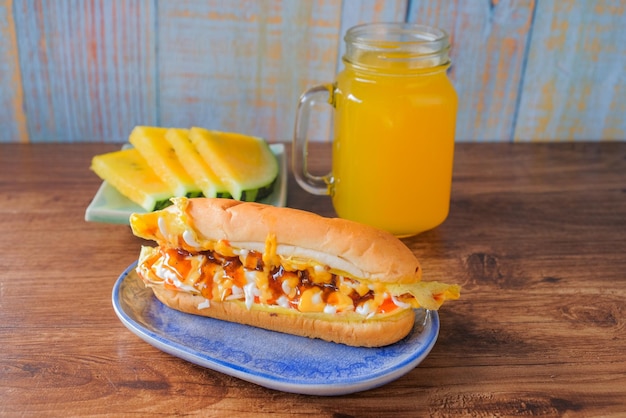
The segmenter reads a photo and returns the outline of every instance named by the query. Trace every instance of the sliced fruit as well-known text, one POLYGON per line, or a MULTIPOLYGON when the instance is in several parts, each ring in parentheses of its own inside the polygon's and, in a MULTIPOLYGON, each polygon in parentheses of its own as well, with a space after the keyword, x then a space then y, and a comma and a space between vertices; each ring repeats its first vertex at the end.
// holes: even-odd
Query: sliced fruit
POLYGON ((261 138, 235 133, 212 131, 196 127, 192 127, 189 132, 189 138, 201 156, 211 167, 235 200, 257 200, 270 194, 279 172, 277 159, 270 149, 268 144, 261 138))
POLYGON ((172 191, 174 196, 179 197, 183 196, 192 197, 201 195, 201 191, 192 178, 182 165, 176 154, 174 149, 165 138, 167 128, 143 126, 137 126, 132 131, 129 138, 130 143, 138 150, 156 174, 163 182, 167 184, 172 191))
POLYGON ((171 128, 166 131, 165 137, 170 146, 173 148, 178 159, 186 171, 205 197, 231 197, 225 186, 213 170, 201 156, 194 146, 189 137, 189 129, 183 129, 171 128))
POLYGON ((100 178, 107 182, 127 198, 148 211, 160 209, 170 204, 169 199, 173 196, 173 192, 155 173, 136 149, 132 148, 94 156, 90 167, 100 178))

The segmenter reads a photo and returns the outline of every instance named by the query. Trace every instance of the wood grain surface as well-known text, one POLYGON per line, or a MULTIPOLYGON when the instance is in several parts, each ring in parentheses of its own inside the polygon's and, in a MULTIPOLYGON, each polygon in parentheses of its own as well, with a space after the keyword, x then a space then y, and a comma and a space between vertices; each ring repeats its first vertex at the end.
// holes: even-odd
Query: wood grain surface
MULTIPOLYGON (((447 29, 453 42, 451 77, 460 95, 457 136, 459 142, 504 141, 626 140, 626 79, 622 76, 626 67, 626 3, 620 0, 462 0, 313 0, 309 1, 257 0, 107 0, 0 0, 0 102, 4 110, 0 115, 0 142, 124 142, 135 124, 187 127, 191 125, 289 140, 293 132, 295 111, 300 94, 308 87, 333 81, 340 67, 346 29, 357 24, 378 21, 414 22, 447 29)), ((329 140, 331 119, 326 111, 312 124, 310 138, 319 141, 329 140)))
MULTIPOLYGON (((93 155, 118 148, 112 144, 6 144, 0 145, 0 358, 0 416, 184 415, 195 416, 316 416, 329 417, 430 416, 435 417, 468 416, 617 417, 626 414, 626 307, 626 143, 510 144, 461 144, 457 145, 450 217, 441 227, 404 241, 422 261, 425 278, 460 283, 463 287, 462 298, 441 308, 441 334, 431 354, 410 373, 380 388, 341 397, 303 396, 273 391, 186 362, 162 352, 137 338, 117 319, 111 305, 111 289, 118 276, 137 257, 142 241, 133 237, 127 226, 83 222, 85 210, 101 182, 88 168, 93 155)), ((290 177, 288 205, 328 215, 334 214, 328 199, 305 194, 290 177)), ((312 151, 311 165, 322 172, 327 167, 328 148, 322 143, 312 151)))

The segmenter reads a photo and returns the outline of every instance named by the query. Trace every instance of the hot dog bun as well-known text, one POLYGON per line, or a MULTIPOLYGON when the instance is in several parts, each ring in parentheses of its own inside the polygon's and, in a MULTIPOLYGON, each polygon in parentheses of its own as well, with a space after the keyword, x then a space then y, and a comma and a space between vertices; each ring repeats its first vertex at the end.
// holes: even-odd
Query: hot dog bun
POLYGON ((328 315, 306 315, 284 314, 254 308, 248 311, 243 303, 210 301, 210 307, 198 309, 205 300, 203 297, 166 289, 162 287, 152 287, 155 296, 164 304, 173 309, 192 314, 249 325, 274 331, 312 338, 316 338, 352 346, 373 347, 379 347, 389 345, 402 339, 410 332, 414 324, 415 316, 413 310, 405 310, 396 315, 377 321, 367 321, 362 318, 351 321, 341 320, 329 320, 328 315))
MULTIPOLYGON (((421 280, 420 263, 411 251, 399 240, 391 234, 366 225, 339 218, 328 218, 306 211, 227 199, 194 198, 176 201, 186 203, 185 211, 193 228, 200 238, 209 242, 227 240, 234 246, 251 249, 263 250, 269 233, 275 235, 278 246, 277 253, 286 256, 310 258, 356 277, 383 282, 404 283, 415 283, 421 280)), ((134 229, 135 234, 146 239, 156 240, 159 244, 175 247, 179 244, 176 234, 163 235, 142 233, 139 227, 134 229)), ((175 204, 163 210, 173 214, 180 211, 181 204, 175 204)), ((139 223, 139 219, 147 216, 133 215, 136 220, 131 220, 131 226, 139 223)))
POLYGON ((170 307, 187 313, 211 317, 287 333, 357 346, 375 347, 394 343, 408 334, 413 327, 415 315, 413 308, 437 309, 445 300, 459 298, 459 287, 435 282, 421 282, 421 270, 419 262, 410 249, 389 233, 347 220, 323 217, 304 211, 225 199, 195 198, 175 198, 172 206, 157 212, 132 215, 130 221, 133 234, 157 242, 158 248, 143 247, 137 269, 139 275, 147 286, 151 287, 159 300, 170 307))

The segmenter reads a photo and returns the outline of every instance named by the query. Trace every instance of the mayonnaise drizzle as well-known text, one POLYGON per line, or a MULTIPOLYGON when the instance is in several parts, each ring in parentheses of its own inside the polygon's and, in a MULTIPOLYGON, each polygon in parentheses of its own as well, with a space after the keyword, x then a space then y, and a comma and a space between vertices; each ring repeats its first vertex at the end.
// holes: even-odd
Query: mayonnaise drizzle
POLYGON ((159 215, 157 222, 159 230, 164 239, 168 240, 167 225, 167 224, 164 218, 160 216, 159 215))
POLYGON ((196 241, 195 236, 192 231, 186 230, 182 233, 182 237, 186 244, 196 249, 201 249, 201 245, 200 243, 196 241))
POLYGON ((206 299, 198 305, 197 308, 201 310, 204 309, 206 309, 210 307, 210 301, 207 299, 206 299))
POLYGON ((337 308, 335 306, 328 304, 325 305, 323 312, 326 314, 334 314, 337 312, 337 308))
POLYGON ((235 300, 240 299, 245 297, 244 292, 242 288, 236 285, 233 285, 231 289, 232 294, 228 296, 224 299, 227 300, 235 300))
POLYGON ((260 291, 256 285, 256 283, 252 282, 252 283, 245 284, 243 289, 245 296, 245 301, 246 307, 249 311, 250 310, 254 302, 255 297, 261 295, 260 291))
POLYGON ((374 315, 375 311, 373 310, 369 301, 367 301, 356 307, 356 313, 367 317, 368 318, 374 315))
POLYGON ((282 295, 276 300, 276 304, 284 308, 290 308, 291 306, 289 300, 286 296, 282 295))
POLYGON ((284 293, 288 295, 290 294, 293 289, 289 284, 287 280, 284 280, 281 285, 281 287, 284 293))
POLYGON ((394 304, 399 307, 402 308, 411 308, 412 306, 411 304, 403 302, 399 300, 394 296, 392 294, 391 298, 394 304))

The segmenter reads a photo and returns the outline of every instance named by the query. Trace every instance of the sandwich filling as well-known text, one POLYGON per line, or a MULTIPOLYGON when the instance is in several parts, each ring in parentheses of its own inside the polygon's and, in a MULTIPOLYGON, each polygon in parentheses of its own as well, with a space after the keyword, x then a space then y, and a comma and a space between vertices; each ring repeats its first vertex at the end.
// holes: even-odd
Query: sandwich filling
POLYGON ((319 313, 345 315, 356 314, 360 317, 368 318, 396 313, 404 309, 423 307, 429 309, 436 309, 446 300, 458 297, 457 287, 434 282, 420 282, 409 285, 397 285, 369 282, 351 277, 312 261, 281 257, 275 254, 268 256, 274 246, 274 239, 268 238, 265 252, 234 248, 226 241, 219 241, 213 250, 190 251, 179 248, 157 247, 142 247, 137 272, 147 286, 162 286, 171 290, 180 291, 204 297, 198 308, 209 308, 212 301, 237 301, 244 304, 248 310, 260 307, 278 307, 305 313, 319 313))
POLYGON ((209 308, 214 301, 240 303, 248 309, 264 309, 282 313, 297 312, 312 314, 329 314, 343 318, 367 319, 390 316, 407 309, 420 308, 435 310, 446 300, 460 298, 460 286, 431 281, 419 281, 420 270, 408 283, 391 283, 365 279, 360 276, 356 267, 337 257, 327 265, 320 261, 315 252, 286 245, 278 245, 276 237, 270 232, 264 242, 232 243, 226 240, 209 240, 197 234, 185 210, 187 201, 173 199, 178 211, 160 211, 131 217, 131 226, 135 235, 157 241, 158 247, 142 247, 136 271, 147 286, 161 286, 169 290, 183 292, 201 297, 197 309, 209 308))

